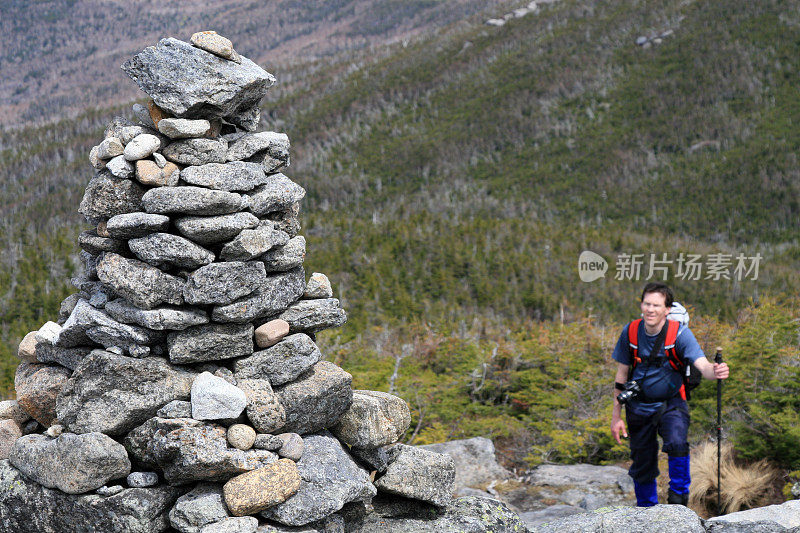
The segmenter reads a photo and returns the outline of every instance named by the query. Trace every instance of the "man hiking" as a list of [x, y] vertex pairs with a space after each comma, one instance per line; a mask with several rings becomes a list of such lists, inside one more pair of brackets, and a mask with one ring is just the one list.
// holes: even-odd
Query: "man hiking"
[[[611, 432], [617, 442], [621, 444], [620, 435], [630, 438], [632, 464], [628, 473], [632, 477], [638, 506], [652, 506], [658, 503], [656, 478], [659, 474], [657, 433], [663, 440], [663, 450], [668, 456], [670, 482], [668, 503], [687, 504], [690, 484], [689, 447], [687, 440], [689, 417], [684, 376], [687, 365], [693, 365], [705, 379], [726, 379], [730, 373], [726, 363], [717, 364], [709, 362], [688, 326], [667, 319], [673, 304], [673, 292], [664, 283], [649, 283], [644, 288], [641, 298], [642, 319], [635, 320], [624, 328], [613, 352], [613, 359], [618, 362], [615, 383]], [[621, 403], [626, 405], [627, 430], [621, 415]]]

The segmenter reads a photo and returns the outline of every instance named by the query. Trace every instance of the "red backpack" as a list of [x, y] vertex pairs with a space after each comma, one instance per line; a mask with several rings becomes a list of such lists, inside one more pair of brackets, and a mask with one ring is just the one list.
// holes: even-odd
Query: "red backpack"
[[[679, 391], [680, 397], [685, 400], [690, 399], [690, 392], [702, 381], [702, 376], [698, 370], [692, 365], [686, 365], [685, 361], [682, 355], [677, 353], [676, 344], [677, 334], [681, 323], [671, 320], [666, 320], [666, 326], [667, 330], [663, 349], [667, 359], [674, 370], [682, 376], [682, 384]], [[628, 330], [629, 351], [631, 355], [631, 362], [628, 381], [632, 378], [634, 367], [643, 360], [638, 355], [638, 330], [642, 319], [638, 319], [630, 322]]]

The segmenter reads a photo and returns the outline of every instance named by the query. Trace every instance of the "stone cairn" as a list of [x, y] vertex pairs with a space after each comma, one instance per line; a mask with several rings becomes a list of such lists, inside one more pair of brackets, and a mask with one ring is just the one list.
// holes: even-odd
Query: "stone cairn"
[[194, 34], [190, 44], [170, 37], [136, 55], [121, 67], [151, 99], [148, 106], [133, 105], [136, 123], [117, 116], [88, 156], [95, 171], [78, 210], [94, 228], [78, 237], [85, 272], [72, 281], [78, 292], [63, 301], [58, 322], [48, 322], [21, 341], [15, 383], [17, 398], [0, 404], [0, 529], [17, 532], [202, 532], [343, 531], [348, 516], [348, 530], [382, 531], [390, 512], [376, 513], [376, 502], [405, 516], [441, 514], [463, 521], [464, 509], [446, 512], [453, 491], [454, 465], [450, 456], [396, 443], [410, 425], [409, 407], [402, 399], [384, 392], [351, 390], [352, 375], [324, 359], [315, 342], [315, 332], [345, 324], [346, 318], [325, 274], [314, 273], [306, 283], [303, 265], [306, 245], [297, 216], [305, 190], [280, 171], [289, 165], [289, 139], [284, 133], [258, 132], [260, 101], [276, 78], [234, 50], [229, 40], [211, 31]]

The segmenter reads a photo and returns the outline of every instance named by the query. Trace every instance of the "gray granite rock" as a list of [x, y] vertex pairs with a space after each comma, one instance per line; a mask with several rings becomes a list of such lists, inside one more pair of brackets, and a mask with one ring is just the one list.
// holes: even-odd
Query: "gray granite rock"
[[331, 284], [329, 280], [325, 274], [314, 272], [310, 277], [305, 290], [303, 297], [308, 299], [327, 298], [331, 298], [333, 295]]
[[171, 139], [176, 139], [200, 137], [208, 135], [211, 129], [210, 121], [203, 119], [194, 120], [177, 118], [166, 118], [159, 121], [158, 127], [158, 131]]
[[[136, 488], [124, 490], [115, 496], [105, 498], [96, 494], [76, 495], [66, 494], [60, 490], [48, 489], [28, 479], [6, 461], [0, 461], [0, 531], [19, 533], [64, 533], [65, 524], [69, 525], [69, 531], [88, 533], [124, 532], [129, 533], [157, 533], [165, 531], [169, 525], [166, 518], [166, 513], [180, 493], [179, 489], [163, 486], [145, 489]], [[47, 512], [32, 512], [33, 508]]]
[[338, 299], [330, 298], [326, 299], [301, 300], [294, 303], [278, 317], [290, 323], [290, 331], [293, 333], [302, 331], [317, 332], [323, 329], [343, 326], [347, 319], [346, 312], [340, 307]]
[[182, 237], [166, 233], [152, 233], [143, 237], [129, 240], [128, 244], [132, 252], [140, 259], [152, 265], [161, 265], [166, 264], [191, 269], [206, 265], [214, 261], [215, 255], [208, 250]]
[[209, 483], [200, 483], [189, 492], [179, 498], [170, 512], [169, 517], [171, 525], [182, 533], [198, 533], [203, 526], [223, 520], [230, 516], [224, 501], [221, 485]]
[[520, 518], [503, 503], [494, 499], [475, 497], [465, 497], [455, 500], [445, 509], [437, 510], [424, 507], [404, 505], [391, 505], [389, 509], [396, 508], [395, 512], [380, 509], [376, 502], [376, 512], [345, 521], [348, 533], [370, 533], [379, 531], [383, 533], [465, 533], [506, 532], [525, 533], [527, 528]]
[[2, 419], [0, 422], [0, 459], [7, 459], [12, 451], [14, 444], [22, 435], [22, 430], [20, 424], [11, 419]]
[[20, 437], [14, 444], [9, 457], [10, 463], [27, 477], [48, 488], [56, 488], [68, 494], [79, 494], [99, 488], [110, 480], [125, 477], [130, 473], [131, 465], [124, 447], [109, 437], [101, 433], [94, 432], [80, 435], [72, 433], [63, 433], [54, 440], [44, 435], [33, 434]]
[[188, 400], [194, 374], [174, 368], [163, 359], [155, 357], [139, 359], [124, 356], [101, 350], [95, 350], [82, 360], [70, 378], [61, 389], [56, 402], [56, 411], [59, 420], [70, 432], [81, 433], [98, 431], [114, 436], [124, 434], [154, 415], [159, 408], [173, 400]]
[[256, 533], [258, 526], [258, 518], [251, 516], [243, 516], [241, 517], [232, 517], [203, 527], [199, 533]]
[[259, 152], [266, 151], [273, 157], [286, 161], [289, 156], [289, 151], [290, 145], [288, 136], [284, 133], [280, 133], [267, 131], [243, 135], [229, 145], [227, 156], [227, 161], [242, 161], [254, 155]]
[[141, 197], [141, 204], [148, 213], [168, 214], [175, 213], [190, 215], [221, 215], [236, 212], [243, 208], [247, 203], [241, 195], [234, 193], [190, 186], [181, 186], [177, 187], [159, 187], [151, 189]]
[[166, 146], [161, 152], [166, 159], [180, 165], [204, 165], [210, 163], [224, 163], [226, 158], [227, 142], [223, 139], [197, 138], [190, 138], [175, 141]]
[[124, 253], [126, 246], [124, 242], [117, 239], [98, 236], [95, 230], [90, 230], [80, 233], [78, 239], [78, 243], [81, 248], [90, 254], [94, 255], [98, 255], [104, 252], [109, 252]]
[[365, 448], [351, 447], [350, 452], [360, 463], [365, 465], [369, 470], [373, 470], [380, 474], [385, 472], [389, 464], [394, 458], [393, 445], [389, 445], [376, 448]]
[[199, 166], [189, 166], [181, 171], [181, 179], [187, 183], [207, 188], [228, 191], [249, 191], [260, 185], [266, 183], [269, 179], [259, 164], [240, 161], [233, 161], [228, 163], [211, 163]]
[[263, 449], [272, 451], [276, 451], [283, 446], [283, 440], [279, 436], [270, 434], [257, 434], [254, 442], [253, 447], [259, 449]]
[[124, 145], [141, 133], [147, 133], [152, 132], [152, 120], [149, 119], [149, 113], [145, 106], [144, 112], [148, 114], [148, 121], [144, 123], [146, 127], [135, 124], [126, 118], [118, 116], [113, 117], [111, 121], [106, 127], [104, 131], [104, 138], [108, 139], [113, 137], [120, 141], [122, 145]]
[[305, 450], [297, 465], [302, 480], [298, 492], [283, 503], [267, 509], [260, 514], [266, 518], [291, 526], [301, 526], [325, 517], [341, 509], [345, 503], [356, 501], [369, 501], [376, 493], [367, 472], [356, 464], [339, 442], [328, 431], [305, 436], [304, 442]]
[[250, 262], [230, 261], [232, 262], [215, 263], [199, 268], [189, 275], [184, 290], [184, 300], [190, 304], [213, 304], [222, 305], [229, 304], [242, 297], [249, 295], [267, 282], [266, 273], [263, 263], [254, 261]]
[[286, 418], [286, 412], [274, 392], [268, 380], [262, 379], [250, 379], [244, 378], [236, 380], [238, 386], [245, 394], [247, 400], [246, 415], [253, 427], [260, 433], [271, 433], [285, 425]]
[[[490, 439], [483, 437], [476, 437], [468, 439], [456, 440], [446, 442], [420, 446], [420, 448], [449, 455], [453, 458], [456, 468], [456, 491], [465, 487], [484, 487], [493, 481], [507, 479], [512, 477], [512, 473], [505, 469], [497, 462], [494, 445]], [[625, 470], [619, 469], [623, 475], [627, 475]], [[616, 483], [615, 479], [612, 484]]]
[[528, 528], [541, 525], [565, 517], [584, 513], [587, 511], [580, 507], [564, 504], [550, 505], [542, 510], [521, 512], [519, 515], [520, 519], [525, 523]]
[[188, 217], [178, 218], [175, 222], [175, 226], [180, 233], [186, 237], [201, 244], [211, 244], [226, 241], [238, 235], [242, 230], [254, 228], [261, 222], [255, 215], [245, 212], [238, 212], [232, 214], [207, 217]]
[[113, 346], [123, 347], [127, 351], [134, 345], [149, 345], [163, 340], [163, 333], [134, 325], [120, 323], [112, 318], [104, 311], [91, 306], [86, 300], [80, 300], [64, 325], [55, 344], [67, 348], [86, 345], [94, 342], [107, 348]]
[[729, 531], [728, 527], [734, 525], [751, 526], [757, 523], [769, 523], [773, 526], [788, 528], [800, 528], [800, 500], [790, 500], [780, 505], [773, 505], [736, 512], [712, 518], [706, 521], [706, 527], [712, 526], [707, 531]]
[[230, 304], [214, 307], [212, 314], [212, 320], [216, 322], [225, 322], [244, 323], [274, 315], [285, 310], [302, 295], [305, 285], [303, 268], [299, 267], [288, 272], [267, 276], [266, 281], [260, 288], [253, 293]]
[[126, 144], [123, 153], [124, 159], [128, 161], [136, 161], [149, 157], [161, 147], [161, 142], [158, 136], [146, 133], [142, 133], [134, 138]]
[[191, 401], [173, 400], [159, 409], [156, 414], [157, 417], [164, 418], [191, 418]]
[[705, 529], [700, 519], [693, 511], [682, 505], [657, 505], [653, 507], [606, 507], [593, 512], [564, 517], [532, 528], [533, 533], [691, 533], [704, 533]]
[[50, 426], [56, 418], [56, 399], [60, 391], [69, 378], [71, 373], [68, 369], [55, 365], [34, 364], [23, 362], [17, 366], [14, 381], [14, 387], [19, 407], [30, 417], [34, 419], [46, 427]]
[[351, 406], [343, 415], [337, 424], [330, 429], [343, 443], [360, 448], [375, 448], [396, 442], [400, 439], [408, 428], [411, 420], [409, 407], [404, 400], [396, 396], [379, 391], [361, 390], [354, 390]]
[[306, 243], [304, 236], [297, 236], [292, 238], [283, 246], [276, 246], [265, 253], [261, 258], [268, 272], [278, 272], [290, 270], [302, 265], [305, 259]]
[[152, 418], [132, 431], [125, 437], [124, 444], [129, 453], [144, 465], [162, 470], [166, 481], [171, 484], [182, 484], [198, 481], [226, 481], [236, 475], [265, 466], [277, 460], [277, 455], [270, 451], [253, 449], [244, 451], [229, 447], [226, 438], [226, 429], [222, 426], [186, 418], [168, 419]]
[[98, 146], [97, 156], [101, 159], [106, 160], [122, 155], [124, 147], [119, 138], [113, 137], [106, 137]]
[[225, 60], [173, 38], [160, 40], [157, 46], [147, 48], [123, 64], [122, 68], [159, 107], [180, 118], [225, 118], [237, 115], [250, 108], [255, 107], [275, 80], [273, 76], [245, 57], [241, 57], [241, 64]]
[[247, 131], [253, 132], [257, 130], [260, 124], [260, 108], [258, 104], [246, 108], [240, 109], [238, 112], [226, 118], [227, 121]]
[[247, 261], [255, 258], [263, 254], [275, 246], [283, 246], [288, 242], [289, 238], [287, 234], [274, 228], [274, 222], [266, 220], [260, 223], [255, 229], [247, 229], [242, 231], [229, 243], [225, 244], [220, 253], [221, 260], [226, 261]]
[[109, 233], [113, 238], [125, 240], [144, 236], [150, 233], [167, 231], [170, 221], [168, 216], [157, 214], [151, 214], [140, 212], [136, 212], [117, 215], [109, 219], [106, 226]]
[[170, 361], [175, 364], [180, 364], [219, 360], [250, 355], [253, 351], [253, 324], [207, 324], [199, 326], [194, 326], [179, 332], [170, 333], [167, 338], [167, 342]]
[[[59, 312], [59, 317], [58, 322], [61, 326], [65, 322], [81, 297], [77, 294], [72, 294], [63, 300], [60, 305]], [[96, 280], [96, 266], [94, 274]]]
[[189, 327], [208, 323], [208, 316], [202, 309], [182, 306], [178, 307], [166, 306], [148, 310], [140, 308], [123, 299], [117, 299], [106, 303], [105, 308], [106, 313], [119, 322], [135, 324], [153, 330], [183, 330]]
[[453, 460], [450, 456], [411, 446], [399, 444], [394, 447], [396, 454], [394, 460], [389, 464], [385, 474], [374, 482], [379, 491], [424, 501], [440, 506], [445, 506], [451, 501], [455, 486], [455, 465]]
[[135, 182], [127, 179], [118, 179], [105, 169], [94, 176], [87, 186], [78, 210], [90, 223], [96, 223], [101, 220], [108, 219], [119, 214], [141, 211], [142, 200], [145, 190], [142, 186]]
[[255, 352], [250, 356], [234, 361], [234, 371], [237, 378], [259, 378], [268, 379], [272, 385], [277, 386], [290, 382], [321, 359], [322, 355], [316, 344], [306, 335], [301, 333], [288, 336], [274, 346], [261, 351]]
[[137, 103], [132, 105], [132, 111], [137, 120], [144, 126], [151, 128], [155, 128], [154, 124], [147, 107]]
[[131, 162], [127, 161], [124, 156], [120, 155], [113, 158], [107, 162], [105, 167], [108, 172], [116, 178], [127, 179], [134, 177], [135, 169]]
[[295, 380], [274, 390], [286, 412], [286, 424], [282, 427], [282, 432], [294, 432], [300, 434], [310, 433], [335, 425], [350, 406], [352, 400], [351, 375], [332, 363], [322, 360]]
[[42, 363], [55, 363], [71, 370], [74, 370], [83, 358], [87, 356], [96, 347], [92, 346], [82, 346], [67, 348], [48, 343], [38, 343], [36, 346], [36, 357], [38, 361]]
[[263, 216], [272, 212], [284, 210], [289, 208], [295, 203], [299, 202], [305, 195], [305, 190], [300, 186], [281, 173], [269, 175], [269, 180], [265, 184], [254, 189], [250, 194], [250, 211], [258, 216]]
[[17, 400], [5, 400], [0, 402], [0, 419], [5, 420], [12, 420], [20, 426], [31, 419], [30, 414], [29, 416], [19, 404]]
[[130, 487], [138, 488], [142, 488], [156, 486], [159, 480], [157, 472], [132, 472], [127, 476], [126, 481]]
[[301, 436], [295, 433], [283, 433], [277, 436], [282, 440], [282, 446], [277, 450], [278, 456], [290, 459], [294, 461], [299, 461], [303, 454], [304, 450], [304, 442]]
[[184, 303], [182, 295], [184, 283], [181, 279], [163, 272], [157, 268], [137, 260], [125, 258], [117, 254], [107, 253], [101, 258], [97, 266], [97, 274], [101, 282], [115, 293], [137, 306], [144, 309], [151, 309], [163, 303], [177, 305]]
[[203, 372], [196, 377], [192, 385], [191, 390], [192, 418], [199, 420], [224, 420], [237, 418], [245, 409], [247, 405], [247, 398], [242, 390], [223, 379], [208, 372]]

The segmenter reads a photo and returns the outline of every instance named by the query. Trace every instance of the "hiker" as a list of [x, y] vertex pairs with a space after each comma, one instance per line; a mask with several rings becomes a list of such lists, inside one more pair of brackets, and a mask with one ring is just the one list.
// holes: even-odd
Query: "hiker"
[[[726, 379], [730, 373], [727, 364], [710, 363], [688, 326], [667, 318], [672, 308], [673, 292], [666, 284], [654, 282], [644, 286], [641, 298], [642, 317], [624, 327], [613, 353], [613, 359], [618, 362], [615, 383], [611, 432], [617, 442], [621, 444], [620, 435], [630, 438], [632, 464], [628, 473], [632, 477], [638, 506], [648, 507], [658, 504], [656, 479], [659, 474], [657, 433], [663, 440], [663, 451], [667, 453], [670, 477], [668, 503], [687, 504], [690, 482], [689, 446], [687, 436], [690, 417], [687, 404], [686, 365], [692, 365], [706, 379]], [[626, 405], [627, 432], [625, 423], [621, 418], [621, 403]]]

